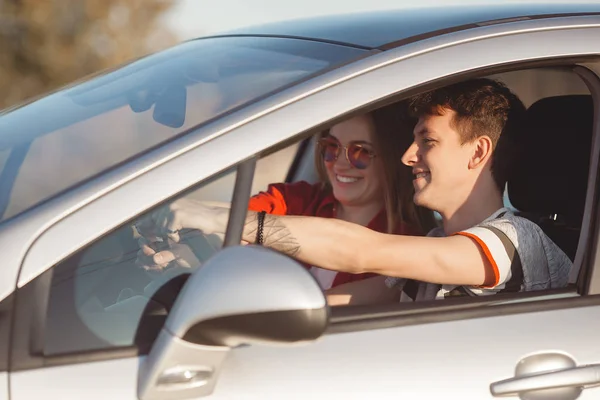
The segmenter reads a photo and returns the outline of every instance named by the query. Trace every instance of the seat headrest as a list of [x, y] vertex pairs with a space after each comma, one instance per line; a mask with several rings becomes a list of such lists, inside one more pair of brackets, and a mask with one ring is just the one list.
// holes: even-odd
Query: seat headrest
[[590, 95], [569, 95], [541, 99], [528, 108], [525, 118], [525, 127], [517, 141], [519, 156], [508, 183], [508, 194], [512, 205], [522, 212], [541, 214], [549, 216], [557, 214], [572, 222], [580, 224], [583, 214], [587, 185], [593, 128], [593, 103]]

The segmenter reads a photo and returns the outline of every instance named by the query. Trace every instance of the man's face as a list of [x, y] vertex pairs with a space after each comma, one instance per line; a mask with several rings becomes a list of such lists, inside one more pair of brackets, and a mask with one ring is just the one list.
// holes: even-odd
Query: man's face
[[459, 134], [451, 124], [455, 114], [453, 110], [446, 109], [443, 115], [426, 115], [420, 118], [414, 130], [414, 142], [405, 153], [402, 158], [402, 162], [413, 169], [413, 183], [415, 190], [414, 203], [442, 213], [454, 211], [463, 204], [473, 189], [474, 183], [474, 176], [469, 170], [469, 162], [473, 153], [473, 145], [467, 143], [462, 146]]

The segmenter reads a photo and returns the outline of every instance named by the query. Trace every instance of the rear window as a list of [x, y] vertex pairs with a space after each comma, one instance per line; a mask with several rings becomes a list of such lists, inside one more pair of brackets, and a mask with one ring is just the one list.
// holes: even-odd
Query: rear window
[[99, 75], [30, 103], [6, 111], [0, 115], [0, 222], [10, 218], [78, 184], [186, 131], [258, 98], [329, 68], [362, 56], [366, 50], [306, 40], [268, 37], [221, 37], [191, 41]]

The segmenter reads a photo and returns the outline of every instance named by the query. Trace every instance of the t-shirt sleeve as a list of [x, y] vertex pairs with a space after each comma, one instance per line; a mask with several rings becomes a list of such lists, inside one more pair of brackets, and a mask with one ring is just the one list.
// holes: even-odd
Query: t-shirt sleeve
[[[493, 284], [481, 287], [483, 289], [493, 289], [506, 283], [512, 276], [512, 267], [520, 263], [515, 247], [508, 237], [503, 231], [512, 229], [511, 224], [507, 222], [502, 224], [497, 224], [493, 226], [482, 224], [458, 233], [457, 234], [473, 239], [482, 250], [485, 256], [492, 266], [494, 278]], [[385, 282], [386, 286], [389, 288], [395, 287], [403, 290], [407, 280], [400, 278], [388, 277]], [[431, 231], [428, 236], [435, 237], [444, 236]]]
[[[508, 215], [504, 218], [488, 221], [476, 227], [490, 230], [497, 233], [497, 237], [503, 242], [508, 259], [512, 261], [512, 268], [506, 283], [506, 287], [514, 289], [515, 285], [522, 285], [522, 290], [527, 291], [564, 287], [568, 282], [568, 274], [572, 266], [570, 259], [564, 253], [543, 231], [538, 225], [524, 218], [512, 215]], [[501, 277], [499, 283], [503, 283], [502, 277], [507, 273], [507, 264], [499, 256], [496, 260]]]
[[304, 211], [311, 200], [318, 194], [319, 188], [319, 184], [310, 184], [304, 181], [292, 183], [277, 183], [268, 185], [267, 190], [259, 193], [251, 197], [249, 201], [248, 209], [255, 212], [264, 211], [270, 214], [281, 215], [301, 215]]
[[509, 223], [499, 224], [494, 226], [483, 224], [474, 227], [457, 233], [457, 235], [461, 235], [473, 239], [480, 248], [491, 265], [494, 278], [494, 282], [490, 285], [482, 286], [488, 289], [494, 288], [507, 282], [512, 277], [512, 267], [518, 256], [514, 245], [504, 231], [512, 229]]

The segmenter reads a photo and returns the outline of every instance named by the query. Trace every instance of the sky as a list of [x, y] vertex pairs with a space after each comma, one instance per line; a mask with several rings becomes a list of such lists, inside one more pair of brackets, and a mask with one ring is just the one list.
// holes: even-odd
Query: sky
[[[372, 10], [379, 10], [420, 7], [433, 7], [437, 5], [468, 5], [498, 3], [522, 3], [522, 0], [295, 0], [179, 0], [178, 3], [166, 17], [166, 22], [181, 40], [212, 34], [241, 27], [259, 24], [272, 21], [285, 20], [318, 15], [348, 13]], [[526, 3], [561, 3], [567, 0], [527, 0]], [[577, 0], [576, 3], [597, 3], [599, 0]]]

